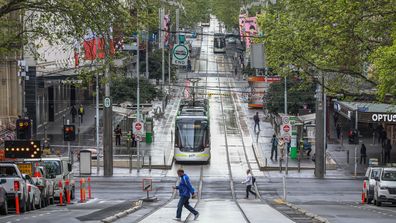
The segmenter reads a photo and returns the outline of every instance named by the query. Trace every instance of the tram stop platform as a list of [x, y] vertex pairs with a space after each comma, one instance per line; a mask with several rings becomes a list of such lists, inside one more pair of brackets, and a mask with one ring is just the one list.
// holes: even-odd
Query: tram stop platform
[[[244, 222], [246, 221], [241, 210], [238, 207], [235, 202], [231, 200], [204, 199], [199, 201], [196, 210], [200, 213], [199, 217], [195, 222], [215, 222], [219, 223], [238, 222]], [[259, 200], [254, 200], [238, 199], [241, 208], [250, 222], [255, 223], [265, 222], [268, 223], [293, 223], [291, 220], [267, 204], [263, 203]], [[141, 221], [141, 223], [151, 223], [155, 222], [168, 223], [176, 223], [175, 219], [177, 207], [178, 199], [174, 199], [163, 207]], [[128, 216], [119, 220], [115, 223], [129, 223], [133, 216]], [[189, 213], [187, 209], [183, 208], [181, 222], [185, 221]], [[190, 205], [194, 207], [197, 201], [196, 199], [190, 199]], [[193, 220], [193, 214], [188, 220]]]

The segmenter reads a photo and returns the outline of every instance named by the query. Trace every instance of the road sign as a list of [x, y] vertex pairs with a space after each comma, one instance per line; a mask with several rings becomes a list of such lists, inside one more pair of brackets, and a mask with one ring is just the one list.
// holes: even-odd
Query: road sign
[[152, 179], [151, 179], [145, 178], [147, 179], [143, 179], [142, 182], [142, 190], [145, 191], [152, 191], [153, 187], [152, 189]]
[[104, 100], [104, 107], [109, 108], [111, 105], [111, 99], [109, 97], [105, 97]]
[[172, 64], [183, 66], [187, 66], [188, 64], [188, 60], [189, 52], [188, 48], [184, 45], [178, 44], [180, 45], [175, 45], [172, 52]]
[[283, 126], [284, 133], [285, 132], [289, 132], [290, 130], [290, 126], [286, 124], [286, 125]]
[[142, 135], [143, 133], [144, 127], [144, 123], [139, 121], [135, 122], [133, 124], [133, 131], [135, 135]]

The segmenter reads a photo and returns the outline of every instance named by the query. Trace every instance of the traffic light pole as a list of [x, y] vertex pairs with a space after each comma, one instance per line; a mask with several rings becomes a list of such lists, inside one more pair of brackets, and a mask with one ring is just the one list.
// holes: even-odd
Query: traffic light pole
[[[139, 76], [140, 70], [140, 66], [139, 61], [140, 63], [139, 56], [140, 58], [139, 45], [139, 33], [137, 36], [137, 47], [138, 45], [137, 54], [137, 61], [136, 65], [137, 77], [137, 121], [140, 122], [140, 82], [140, 74]], [[137, 140], [137, 157], [138, 165], [137, 170], [139, 173], [140, 167], [140, 140]]]
[[[67, 152], [69, 159], [70, 160], [72, 161], [71, 152], [71, 150], [70, 141], [67, 142], [68, 154]], [[69, 119], [67, 119], [67, 125], [71, 124], [70, 123]]]

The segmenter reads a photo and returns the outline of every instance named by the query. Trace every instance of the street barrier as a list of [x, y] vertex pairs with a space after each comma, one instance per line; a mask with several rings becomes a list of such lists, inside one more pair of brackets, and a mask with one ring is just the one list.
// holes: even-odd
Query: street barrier
[[92, 178], [88, 177], [88, 199], [92, 199], [91, 194], [91, 183], [90, 185], [91, 181], [91, 179]]
[[19, 181], [14, 181], [14, 185], [15, 197], [15, 202], [16, 214], [19, 215], [20, 213], [19, 198], [18, 194], [19, 188]]
[[60, 198], [59, 203], [58, 207], [59, 206], [66, 206], [66, 204], [64, 204], [63, 199], [63, 187], [62, 180], [59, 180], [58, 185], [59, 191], [60, 189], [59, 196], [59, 200]]
[[66, 187], [66, 200], [67, 204], [68, 204], [72, 203], [70, 201], [70, 190], [69, 186], [70, 184], [69, 179], [66, 179], [66, 183], [65, 181]]
[[80, 178], [80, 201], [78, 202], [83, 203], [84, 203], [83, 190], [83, 178]]

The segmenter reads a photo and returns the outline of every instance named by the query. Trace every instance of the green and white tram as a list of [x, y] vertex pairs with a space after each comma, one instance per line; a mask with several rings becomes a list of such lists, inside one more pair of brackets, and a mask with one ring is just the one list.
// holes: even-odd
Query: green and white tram
[[210, 157], [210, 135], [209, 118], [206, 106], [190, 106], [187, 104], [182, 104], [179, 110], [178, 116], [176, 117], [175, 130], [174, 157], [177, 162], [200, 162], [209, 163]]

